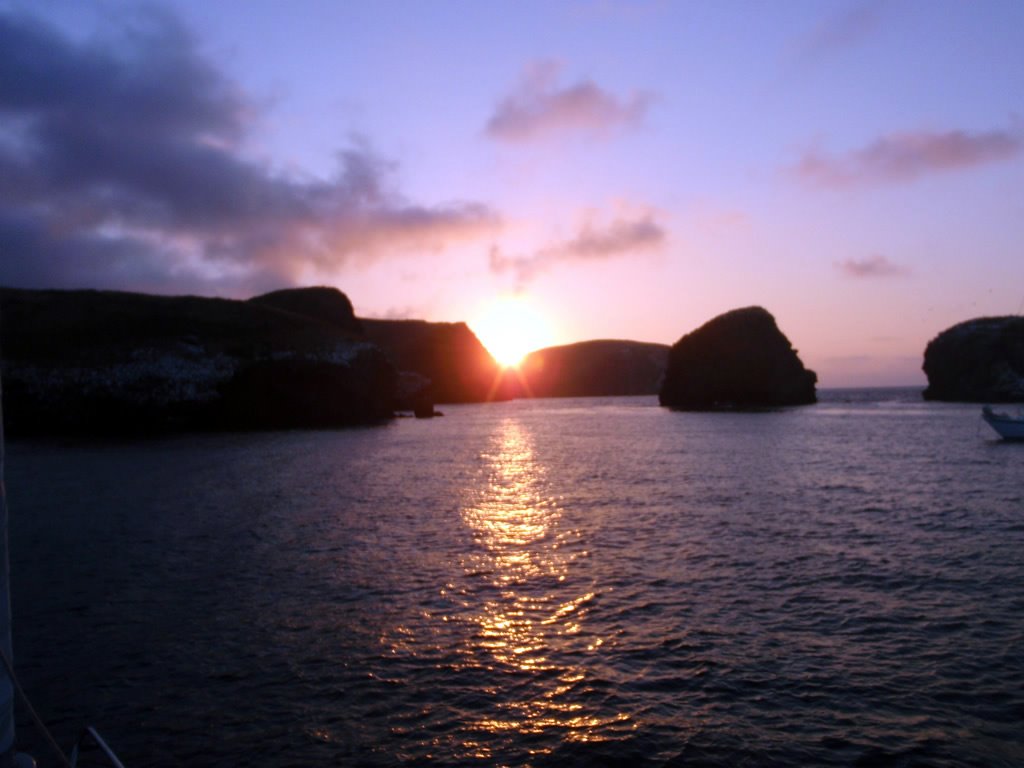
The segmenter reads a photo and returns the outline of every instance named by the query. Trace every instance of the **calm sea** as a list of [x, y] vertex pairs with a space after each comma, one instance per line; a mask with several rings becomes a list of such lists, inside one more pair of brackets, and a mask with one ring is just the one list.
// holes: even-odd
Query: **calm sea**
[[[832, 390], [813, 407], [744, 414], [675, 413], [657, 407], [654, 398], [528, 401], [445, 408], [446, 418], [355, 430], [193, 436], [138, 442], [21, 442], [7, 446], [16, 660], [24, 686], [62, 744], [70, 745], [82, 724], [95, 724], [130, 768], [142, 766], [799, 766], [1024, 766], [1024, 444], [1004, 444], [981, 423], [977, 406], [923, 403], [917, 390]], [[43, 760], [50, 756], [21, 716], [20, 739]]]

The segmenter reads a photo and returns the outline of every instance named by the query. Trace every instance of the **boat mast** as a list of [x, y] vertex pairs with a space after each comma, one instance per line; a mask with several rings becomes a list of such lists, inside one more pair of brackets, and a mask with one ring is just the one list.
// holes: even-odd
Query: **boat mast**
[[[0, 381], [0, 651], [9, 662], [12, 658], [9, 549], [8, 540], [8, 513], [4, 480], [4, 471], [5, 449], [3, 423], [3, 400], [2, 381]], [[10, 765], [14, 754], [14, 693], [13, 682], [6, 670], [0, 670], [0, 766]]]

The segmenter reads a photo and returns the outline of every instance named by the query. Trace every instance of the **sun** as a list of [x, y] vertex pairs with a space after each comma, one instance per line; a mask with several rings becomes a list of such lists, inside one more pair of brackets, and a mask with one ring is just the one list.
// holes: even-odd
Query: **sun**
[[517, 367], [528, 353], [550, 344], [552, 336], [550, 325], [541, 313], [525, 298], [518, 296], [505, 296], [490, 302], [478, 318], [471, 323], [471, 327], [481, 342], [500, 365], [506, 368]]

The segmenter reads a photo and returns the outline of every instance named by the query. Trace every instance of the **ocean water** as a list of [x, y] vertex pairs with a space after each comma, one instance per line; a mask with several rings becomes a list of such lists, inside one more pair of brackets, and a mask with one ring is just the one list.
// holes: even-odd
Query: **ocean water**
[[[129, 766], [886, 766], [1024, 766], [1024, 444], [1004, 444], [980, 422], [978, 406], [923, 403], [917, 390], [831, 390], [812, 407], [739, 414], [670, 413], [650, 398], [528, 401], [447, 407], [445, 418], [368, 429], [189, 436], [134, 442], [21, 442], [7, 446], [16, 662], [27, 693], [66, 749], [84, 724], [95, 725]], [[21, 714], [20, 741], [45, 762], [51, 757]]]

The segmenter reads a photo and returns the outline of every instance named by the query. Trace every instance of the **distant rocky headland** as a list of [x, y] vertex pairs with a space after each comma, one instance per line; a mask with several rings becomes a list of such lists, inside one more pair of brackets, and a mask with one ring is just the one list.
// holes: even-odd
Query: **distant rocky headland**
[[595, 340], [542, 349], [529, 354], [519, 366], [519, 378], [523, 396], [536, 397], [576, 397], [653, 395], [658, 393], [665, 371], [669, 347], [667, 345], [623, 340]]
[[227, 429], [291, 427], [369, 423], [390, 417], [397, 392], [397, 376], [381, 350], [363, 340], [349, 300], [339, 292], [310, 294], [321, 313], [328, 307], [334, 312], [329, 319], [318, 319], [274, 305], [274, 300], [237, 301], [194, 297], [169, 297], [110, 291], [41, 291], [5, 289], [0, 290], [0, 339], [3, 363], [4, 413], [10, 434], [65, 433], [141, 433], [212, 428]]
[[[9, 434], [143, 434], [176, 431], [335, 427], [379, 423], [403, 411], [431, 417], [437, 403], [469, 403], [525, 397], [578, 397], [658, 394], [662, 405], [681, 410], [747, 409], [815, 403], [817, 374], [806, 369], [771, 314], [759, 306], [720, 314], [671, 346], [622, 340], [599, 340], [542, 349], [528, 355], [518, 369], [503, 371], [465, 323], [359, 319], [345, 293], [330, 287], [278, 290], [247, 300], [160, 296], [113, 291], [0, 289], [0, 356], [6, 425]], [[1024, 317], [967, 320], [941, 333], [927, 345], [923, 366], [929, 381], [925, 399], [1000, 402], [1024, 401]]]
[[10, 435], [147, 433], [186, 430], [333, 427], [381, 422], [402, 408], [432, 415], [435, 401], [461, 402], [486, 400], [500, 369], [466, 325], [358, 320], [346, 295], [331, 287], [277, 291], [245, 301], [192, 297], [170, 297], [121, 292], [0, 289], [0, 334], [5, 420]]
[[438, 403], [468, 403], [509, 398], [496, 384], [501, 378], [501, 368], [465, 323], [428, 322], [421, 320], [396, 320], [362, 319], [365, 339], [383, 349], [399, 371], [414, 373], [428, 384], [431, 398]]
[[463, 403], [529, 397], [655, 394], [661, 384], [668, 347], [629, 341], [596, 341], [540, 350], [529, 356], [518, 372], [502, 370], [466, 324], [357, 318], [347, 295], [332, 287], [284, 289], [245, 300], [160, 296], [114, 291], [78, 290], [33, 290], [0, 288], [0, 350], [8, 434], [143, 434], [177, 431], [331, 427], [377, 423], [403, 411], [430, 417], [439, 403]]
[[483, 402], [507, 397], [495, 388], [495, 382], [500, 379], [500, 367], [465, 323], [431, 322], [420, 320], [357, 319], [353, 314], [351, 304], [344, 294], [334, 288], [302, 288], [283, 290], [257, 297], [250, 301], [332, 324], [381, 349], [398, 372], [399, 408], [404, 408], [410, 398], [426, 407], [426, 402], [449, 403]]
[[658, 397], [662, 405], [682, 410], [742, 409], [810, 404], [816, 402], [816, 373], [805, 368], [788, 340], [778, 328], [774, 317], [762, 307], [749, 307], [731, 311], [714, 318], [675, 343], [669, 352], [666, 375]]
[[929, 384], [922, 395], [929, 400], [973, 402], [1024, 402], [1024, 316], [1005, 316], [967, 320], [943, 331], [926, 345], [923, 367]]

